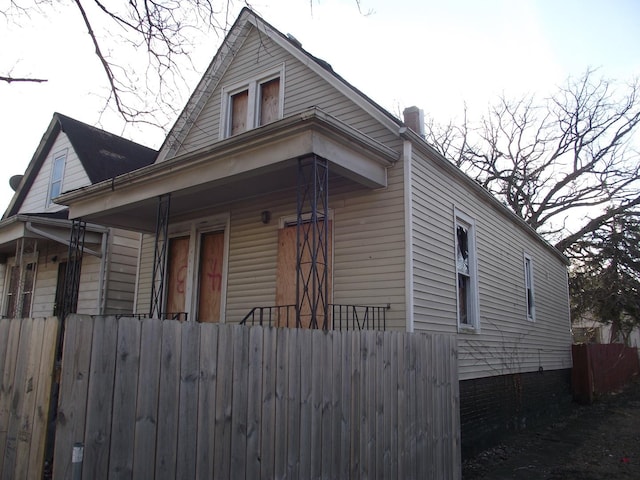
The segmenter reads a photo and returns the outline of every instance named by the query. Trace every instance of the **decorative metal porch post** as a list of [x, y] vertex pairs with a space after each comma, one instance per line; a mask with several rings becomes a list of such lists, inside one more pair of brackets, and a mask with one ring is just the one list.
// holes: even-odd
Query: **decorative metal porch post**
[[171, 194], [167, 193], [159, 196], [155, 237], [151, 300], [149, 315], [152, 318], [161, 318], [161, 314], [163, 305], [163, 297], [165, 274], [167, 245], [168, 243], [168, 229]]
[[73, 219], [71, 227], [68, 255], [67, 267], [65, 271], [63, 293], [63, 303], [61, 311], [62, 322], [64, 326], [64, 320], [68, 314], [77, 312], [77, 307], [82, 261], [83, 256], [86, 230], [86, 222], [80, 219]]
[[309, 318], [306, 327], [328, 329], [328, 252], [328, 161], [313, 154], [313, 156], [298, 159], [297, 201], [296, 304], [296, 327], [303, 326], [302, 317]]

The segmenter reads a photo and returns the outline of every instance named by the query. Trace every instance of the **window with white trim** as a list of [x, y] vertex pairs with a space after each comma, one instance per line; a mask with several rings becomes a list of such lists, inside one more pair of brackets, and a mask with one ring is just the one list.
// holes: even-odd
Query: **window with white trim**
[[283, 87], [282, 83], [284, 67], [282, 66], [276, 69], [271, 70], [249, 81], [222, 88], [222, 104], [221, 137], [226, 138], [269, 123], [282, 118], [283, 113]]
[[475, 224], [473, 220], [460, 212], [456, 212], [455, 225], [455, 255], [456, 277], [457, 309], [458, 326], [462, 329], [479, 329], [479, 322], [476, 255], [475, 234]]
[[51, 174], [49, 187], [48, 204], [51, 204], [54, 199], [62, 193], [63, 179], [66, 160], [67, 152], [65, 151], [56, 153], [53, 158]]
[[526, 252], [524, 255], [524, 272], [526, 305], [527, 317], [528, 321], [535, 321], [535, 304], [533, 260]]

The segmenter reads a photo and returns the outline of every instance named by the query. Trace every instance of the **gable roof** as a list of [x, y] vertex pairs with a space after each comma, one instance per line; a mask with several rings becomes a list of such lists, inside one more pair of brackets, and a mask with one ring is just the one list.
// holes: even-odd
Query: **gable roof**
[[257, 28], [261, 35], [265, 35], [295, 58], [305, 65], [381, 123], [392, 132], [397, 133], [404, 123], [348, 82], [334, 71], [329, 63], [314, 56], [302, 48], [301, 43], [291, 36], [286, 36], [263, 19], [248, 7], [244, 7], [222, 43], [216, 54], [166, 138], [159, 151], [157, 160], [162, 161], [175, 154], [210, 97], [248, 35], [252, 27]]
[[157, 151], [56, 112], [53, 117], [36, 150], [23, 176], [9, 205], [2, 218], [6, 218], [16, 214], [34, 181], [42, 165], [49, 154], [60, 132], [64, 132], [67, 136], [84, 169], [92, 184], [117, 176], [153, 163], [157, 155]]

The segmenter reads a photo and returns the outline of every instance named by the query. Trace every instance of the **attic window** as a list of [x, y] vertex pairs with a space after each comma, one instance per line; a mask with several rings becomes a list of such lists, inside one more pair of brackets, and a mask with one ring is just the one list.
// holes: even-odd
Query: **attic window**
[[282, 81], [284, 70], [283, 65], [282, 67], [266, 72], [253, 80], [223, 88], [221, 130], [221, 138], [229, 137], [272, 122], [282, 118], [283, 102]]
[[248, 90], [245, 90], [231, 96], [230, 100], [231, 104], [230, 108], [231, 112], [230, 127], [230, 135], [235, 135], [243, 132], [247, 130], [247, 121], [248, 99]]
[[49, 190], [48, 203], [52, 203], [53, 199], [60, 195], [62, 192], [62, 187], [66, 157], [66, 151], [54, 155], [53, 160]]

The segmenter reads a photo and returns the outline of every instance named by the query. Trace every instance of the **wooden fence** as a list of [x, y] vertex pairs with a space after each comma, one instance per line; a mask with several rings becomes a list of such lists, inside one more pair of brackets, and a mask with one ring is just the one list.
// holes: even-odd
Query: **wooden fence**
[[55, 354], [55, 349], [59, 325], [58, 320], [54, 317], [46, 319], [0, 319], [0, 478], [9, 480], [16, 479], [41, 479], [45, 453], [45, 445]]
[[[127, 318], [72, 316], [66, 322], [56, 426], [53, 479], [71, 479], [73, 444], [83, 444], [82, 479], [122, 478], [383, 478], [460, 479], [459, 405], [456, 336], [383, 332], [335, 332], [206, 324]], [[30, 446], [30, 460], [21, 452], [20, 439], [37, 437], [20, 433], [20, 423], [10, 422], [7, 439], [18, 438], [18, 448], [4, 449], [4, 466], [16, 473], [3, 478], [25, 478], [19, 474], [34, 465], [34, 472], [41, 470], [39, 447]], [[15, 371], [38, 369], [30, 365], [36, 348], [28, 348], [29, 354], [10, 354], [16, 334], [11, 323], [4, 358], [17, 358]], [[23, 326], [25, 338], [40, 338], [32, 331], [44, 328], [43, 338], [58, 324], [33, 322], [31, 327]], [[41, 379], [46, 379], [53, 357], [50, 346], [42, 347]], [[48, 402], [34, 400], [41, 395], [40, 380], [33, 400], [23, 403], [22, 410], [38, 410]], [[22, 329], [18, 348], [22, 348]]]
[[573, 344], [572, 349], [573, 366], [572, 371], [572, 385], [574, 400], [583, 403], [592, 403], [596, 395], [610, 393], [623, 387], [640, 373], [640, 364], [637, 349], [620, 344]]

